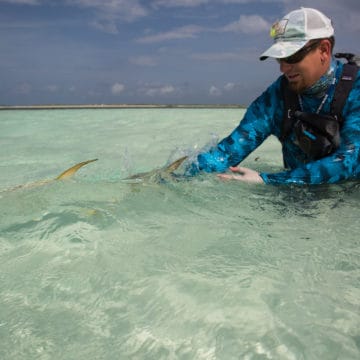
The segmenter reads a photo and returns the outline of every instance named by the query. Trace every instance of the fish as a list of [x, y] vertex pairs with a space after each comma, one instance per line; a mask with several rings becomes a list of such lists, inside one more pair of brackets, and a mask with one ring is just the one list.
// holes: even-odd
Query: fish
[[157, 168], [147, 172], [143, 172], [132, 175], [122, 180], [127, 182], [134, 183], [150, 182], [151, 183], [161, 183], [173, 180], [175, 179], [174, 171], [179, 168], [179, 167], [189, 156], [184, 156], [171, 163], [160, 168]]
[[[132, 175], [122, 180], [131, 183], [138, 183], [142, 182], [153, 183], [162, 183], [176, 179], [174, 172], [189, 156], [184, 156], [171, 163], [160, 168], [157, 168], [147, 172], [143, 172]], [[65, 180], [73, 176], [79, 169], [88, 164], [96, 161], [99, 159], [92, 159], [78, 163], [64, 171], [55, 178], [42, 180], [31, 183], [24, 184], [18, 185], [14, 187], [0, 191], [0, 193], [16, 191], [16, 190], [27, 189], [44, 185], [51, 183], [56, 181]]]
[[88, 164], [96, 161], [99, 159], [93, 159], [85, 161], [84, 161], [77, 164], [69, 168], [56, 177], [52, 179], [47, 179], [25, 184], [15, 186], [15, 187], [8, 189], [7, 189], [0, 191], [0, 193], [13, 191], [27, 188], [31, 188], [41, 186], [52, 182], [61, 180], [65, 180], [73, 176], [79, 169]]

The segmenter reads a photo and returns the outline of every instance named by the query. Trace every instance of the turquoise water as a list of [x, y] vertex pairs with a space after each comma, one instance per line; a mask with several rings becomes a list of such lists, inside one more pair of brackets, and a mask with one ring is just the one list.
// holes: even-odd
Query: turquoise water
[[[185, 154], [193, 154], [205, 145], [225, 135], [235, 127], [244, 112], [238, 109], [151, 109], [101, 110], [0, 111], [0, 359], [339, 359], [360, 359], [360, 249], [358, 211], [360, 195], [358, 184], [312, 187], [272, 187], [219, 181], [211, 174], [184, 181], [158, 184], [150, 181], [136, 184], [121, 181], [127, 175], [156, 168]], [[272, 137], [258, 151], [247, 158], [243, 165], [265, 171], [281, 169], [280, 146]], [[100, 159], [80, 169], [70, 181], [54, 181], [41, 186], [11, 190], [14, 186], [55, 177], [73, 164], [92, 158]]]

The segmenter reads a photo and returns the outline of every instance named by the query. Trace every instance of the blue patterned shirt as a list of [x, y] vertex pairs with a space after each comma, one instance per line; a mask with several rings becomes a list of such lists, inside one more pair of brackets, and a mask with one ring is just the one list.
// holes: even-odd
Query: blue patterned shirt
[[[356, 80], [345, 104], [342, 113], [344, 121], [340, 131], [341, 142], [339, 148], [331, 154], [318, 160], [312, 160], [294, 143], [295, 136], [293, 132], [282, 143], [282, 149], [284, 162], [289, 167], [285, 171], [274, 173], [259, 173], [266, 184], [311, 184], [334, 183], [349, 179], [360, 179], [360, 79], [359, 71]], [[192, 164], [191, 173], [195, 174], [199, 171], [212, 172], [225, 172], [229, 166], [236, 166], [242, 161], [253, 151], [262, 144], [265, 139], [271, 135], [280, 139], [283, 121], [284, 103], [281, 88], [281, 77], [280, 77], [250, 105], [238, 127], [227, 137], [220, 141], [217, 146], [204, 153], [200, 153], [197, 158], [198, 164]], [[312, 96], [302, 95], [303, 111], [315, 113], [323, 99]], [[323, 105], [320, 114], [329, 114], [330, 106], [333, 96], [332, 92]], [[339, 80], [343, 64], [337, 60], [336, 82]]]

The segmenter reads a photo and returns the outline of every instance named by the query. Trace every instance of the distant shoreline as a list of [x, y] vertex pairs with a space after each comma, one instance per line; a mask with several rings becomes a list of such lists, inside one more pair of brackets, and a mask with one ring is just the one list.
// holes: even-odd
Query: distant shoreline
[[245, 106], [241, 105], [231, 104], [223, 104], [225, 105], [217, 104], [175, 104], [91, 104], [67, 105], [16, 105], [10, 106], [4, 105], [0, 106], [0, 110], [41, 110], [72, 109], [178, 109], [213, 109], [232, 108], [245, 109]]

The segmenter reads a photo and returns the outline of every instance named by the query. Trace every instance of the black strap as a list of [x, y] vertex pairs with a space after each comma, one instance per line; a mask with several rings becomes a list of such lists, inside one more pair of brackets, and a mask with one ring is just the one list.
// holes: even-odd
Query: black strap
[[340, 80], [336, 86], [333, 99], [332, 101], [330, 110], [333, 115], [337, 116], [341, 126], [343, 122], [342, 114], [342, 110], [345, 104], [351, 90], [356, 79], [358, 71], [358, 66], [349, 63], [343, 65], [343, 69]]
[[297, 94], [293, 91], [291, 91], [288, 85], [288, 81], [283, 74], [281, 81], [281, 90], [284, 102], [284, 116], [282, 125], [282, 129], [280, 139], [280, 141], [284, 141], [291, 131], [293, 124], [293, 115], [295, 111], [300, 110], [300, 106]]
[[[356, 79], [359, 68], [357, 65], [347, 63], [343, 65], [342, 73], [338, 83], [335, 88], [333, 99], [330, 106], [330, 114], [335, 115], [341, 125], [343, 122], [342, 111], [350, 92]], [[283, 75], [281, 82], [281, 87], [284, 103], [284, 115], [281, 134], [280, 141], [284, 141], [290, 133], [293, 125], [293, 115], [295, 111], [300, 110], [299, 100], [297, 94], [289, 89], [288, 81]]]

